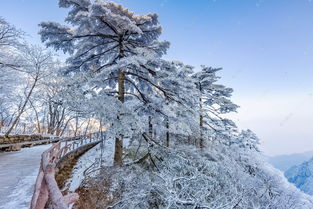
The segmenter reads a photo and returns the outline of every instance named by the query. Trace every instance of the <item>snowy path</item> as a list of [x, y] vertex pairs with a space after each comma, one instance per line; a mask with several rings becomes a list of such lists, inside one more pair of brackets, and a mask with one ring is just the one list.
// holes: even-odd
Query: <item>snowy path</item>
[[32, 148], [25, 148], [20, 151], [14, 152], [4, 153], [0, 153], [0, 209], [25, 209], [29, 208], [29, 204], [31, 199], [34, 184], [38, 173], [40, 158], [42, 153], [52, 145], [42, 145], [40, 146], [36, 146]]

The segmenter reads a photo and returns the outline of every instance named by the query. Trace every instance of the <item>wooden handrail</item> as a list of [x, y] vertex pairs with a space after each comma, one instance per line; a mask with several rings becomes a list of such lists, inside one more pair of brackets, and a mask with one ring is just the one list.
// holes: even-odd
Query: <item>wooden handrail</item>
[[[79, 198], [78, 193], [73, 193], [63, 196], [59, 188], [55, 179], [56, 165], [65, 155], [83, 146], [100, 141], [100, 137], [99, 133], [89, 134], [89, 143], [85, 136], [81, 137], [76, 137], [68, 138], [53, 145], [42, 154], [41, 159], [39, 171], [36, 181], [34, 191], [31, 202], [30, 209], [44, 209], [47, 202], [50, 197], [51, 203], [54, 209], [68, 209], [71, 204], [76, 202]], [[77, 145], [75, 149], [75, 144]]]
[[56, 137], [52, 138], [40, 140], [32, 141], [23, 142], [8, 144], [2, 144], [1, 143], [0, 148], [8, 148], [15, 145], [25, 146], [26, 145], [33, 145], [46, 143], [57, 142], [61, 140], [59, 137]]

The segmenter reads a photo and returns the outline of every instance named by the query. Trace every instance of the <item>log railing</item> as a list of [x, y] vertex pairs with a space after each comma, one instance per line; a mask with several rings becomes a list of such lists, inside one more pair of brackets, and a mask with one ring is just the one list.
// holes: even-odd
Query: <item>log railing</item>
[[49, 198], [51, 201], [52, 208], [57, 209], [68, 209], [70, 205], [77, 201], [79, 197], [77, 193], [73, 193], [63, 196], [59, 188], [55, 179], [56, 166], [59, 161], [66, 155], [71, 152], [76, 150], [81, 147], [86, 145], [99, 142], [101, 139], [101, 133], [94, 133], [86, 136], [69, 138], [63, 140], [53, 145], [47, 150], [42, 154], [39, 172], [37, 177], [33, 195], [31, 203], [30, 209], [44, 209]]

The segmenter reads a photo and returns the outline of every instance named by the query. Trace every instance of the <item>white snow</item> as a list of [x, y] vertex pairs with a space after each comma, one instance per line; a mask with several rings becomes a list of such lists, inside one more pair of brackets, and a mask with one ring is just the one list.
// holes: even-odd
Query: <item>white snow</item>
[[15, 152], [4, 153], [0, 153], [0, 209], [23, 209], [29, 208], [29, 204], [31, 200], [33, 189], [38, 172], [41, 154], [52, 145], [43, 145], [41, 146], [36, 146], [32, 148], [25, 148], [19, 151]]
[[99, 145], [95, 146], [95, 147], [88, 151], [79, 158], [76, 164], [73, 169], [73, 171], [70, 178], [67, 181], [63, 190], [67, 189], [72, 192], [76, 192], [74, 191], [79, 187], [81, 183], [84, 178], [84, 171], [90, 167], [95, 162], [97, 157], [99, 157], [100, 156], [96, 153], [100, 153], [99, 149], [100, 149]]
[[113, 140], [108, 141], [105, 141], [104, 145], [105, 149], [104, 148], [105, 152], [101, 156], [101, 143], [91, 149], [81, 156], [74, 167], [71, 176], [67, 181], [63, 190], [67, 190], [67, 189], [72, 192], [76, 192], [74, 191], [79, 187], [82, 182], [84, 178], [84, 171], [85, 171], [92, 166], [99, 166], [99, 164], [95, 164], [102, 158], [102, 160], [103, 165], [109, 166], [113, 165], [113, 157], [112, 159], [114, 148], [114, 143], [112, 143]]

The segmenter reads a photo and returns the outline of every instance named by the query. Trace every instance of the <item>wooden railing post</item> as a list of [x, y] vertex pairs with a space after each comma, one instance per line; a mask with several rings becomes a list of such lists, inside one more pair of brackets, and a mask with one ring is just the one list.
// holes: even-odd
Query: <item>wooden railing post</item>
[[[76, 137], [65, 139], [65, 145], [60, 141], [51, 147], [42, 154], [40, 167], [39, 172], [37, 177], [34, 191], [31, 203], [31, 209], [44, 209], [49, 197], [51, 199], [51, 203], [53, 208], [60, 209], [68, 209], [70, 204], [78, 200], [78, 194], [74, 193], [64, 196], [62, 194], [60, 190], [57, 185], [55, 178], [55, 167], [56, 163], [60, 160], [69, 152], [75, 150], [75, 146], [76, 144], [76, 149], [87, 144], [88, 144], [88, 140], [86, 136], [82, 136], [78, 138]], [[89, 143], [94, 142], [99, 141], [97, 137], [94, 137], [98, 134], [89, 134]]]
[[43, 162], [41, 160], [41, 163], [39, 173], [36, 180], [35, 186], [34, 193], [32, 197], [30, 209], [42, 209], [45, 207], [46, 203], [48, 200], [48, 188], [44, 179], [44, 172], [42, 166], [43, 166]]
[[60, 209], [68, 209], [70, 204], [76, 202], [79, 198], [79, 197], [77, 193], [73, 193], [68, 196], [63, 196], [59, 188], [55, 179], [55, 164], [53, 163], [49, 163], [51, 164], [48, 164], [45, 170], [45, 180], [48, 186], [49, 190], [49, 195], [51, 199], [51, 203], [53, 208]]

